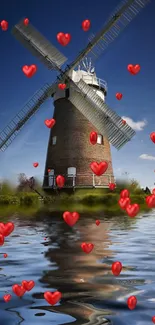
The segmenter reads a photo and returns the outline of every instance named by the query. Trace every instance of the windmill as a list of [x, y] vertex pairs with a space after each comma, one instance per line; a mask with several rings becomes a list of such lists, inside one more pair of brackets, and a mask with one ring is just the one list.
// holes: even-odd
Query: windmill
[[[108, 46], [133, 19], [150, 0], [124, 0], [111, 16], [101, 31], [97, 34], [92, 36], [88, 44], [85, 49], [81, 51], [73, 62], [62, 70], [62, 66], [68, 59], [62, 54], [48, 41], [30, 24], [25, 26], [22, 19], [13, 29], [13, 35], [50, 70], [55, 70], [59, 72], [57, 79], [52, 85], [46, 84], [36, 92], [23, 108], [0, 134], [0, 149], [3, 151], [9, 146], [28, 120], [38, 111], [40, 107], [47, 98], [53, 97], [55, 109], [54, 116], [56, 120], [56, 124], [50, 133], [44, 177], [43, 188], [48, 189], [55, 188], [55, 176], [59, 174], [66, 176], [66, 187], [85, 187], [100, 186], [107, 187], [109, 182], [113, 181], [113, 172], [111, 160], [110, 143], [116, 148], [119, 149], [127, 143], [136, 134], [128, 124], [123, 125], [122, 120], [114, 111], [109, 108], [105, 102], [105, 98], [107, 93], [107, 86], [106, 82], [96, 77], [95, 71], [88, 57], [90, 55], [96, 60], [105, 50]], [[106, 174], [97, 178], [90, 170], [89, 164], [95, 160], [99, 162], [103, 160], [107, 160], [109, 166]], [[93, 130], [98, 132], [98, 144], [94, 146], [89, 145], [89, 133]], [[58, 88], [58, 83], [65, 83], [67, 87], [64, 91]], [[73, 70], [79, 65], [78, 71]], [[48, 169], [52, 170], [48, 174]]]

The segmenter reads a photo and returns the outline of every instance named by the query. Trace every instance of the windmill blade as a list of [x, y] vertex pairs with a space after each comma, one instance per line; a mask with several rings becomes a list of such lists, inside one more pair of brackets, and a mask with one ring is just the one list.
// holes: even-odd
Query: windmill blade
[[115, 13], [109, 20], [98, 34], [91, 39], [86, 48], [82, 51], [80, 53], [70, 66], [66, 68], [66, 72], [67, 71], [74, 69], [85, 56], [89, 54], [93, 55], [95, 59], [99, 57], [101, 55], [111, 42], [113, 42], [117, 36], [119, 36], [120, 33], [137, 15], [150, 1], [151, 0], [124, 0], [117, 11]]
[[50, 85], [46, 84], [36, 92], [27, 103], [23, 108], [10, 122], [7, 127], [5, 127], [3, 131], [0, 134], [0, 150], [5, 151], [6, 149], [12, 142], [19, 133], [22, 128], [29, 120], [38, 110], [45, 100], [53, 94], [55, 90], [56, 84]]
[[123, 125], [122, 120], [116, 113], [112, 111], [96, 93], [96, 92], [89, 87], [82, 79], [76, 84], [72, 82], [72, 86], [69, 99], [72, 104], [93, 124], [102, 135], [106, 137], [109, 141], [116, 149], [120, 149], [124, 145], [135, 135], [135, 131], [127, 124]]
[[42, 62], [46, 65], [48, 69], [53, 70], [57, 69], [57, 67], [61, 67], [67, 60], [67, 58], [56, 49], [49, 41], [30, 24], [26, 26], [24, 24], [23, 20], [13, 28], [12, 32], [16, 39], [21, 42], [24, 47], [25, 47]]

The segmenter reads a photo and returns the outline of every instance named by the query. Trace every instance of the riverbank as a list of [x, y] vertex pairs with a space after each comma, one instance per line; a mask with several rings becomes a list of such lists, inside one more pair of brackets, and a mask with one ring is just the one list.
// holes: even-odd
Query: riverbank
[[[16, 213], [22, 215], [26, 216], [43, 215], [49, 215], [55, 211], [66, 211], [64, 210], [83, 212], [96, 212], [103, 211], [105, 215], [114, 216], [125, 215], [126, 213], [120, 209], [118, 202], [120, 195], [119, 196], [120, 191], [118, 189], [114, 192], [110, 192], [109, 189], [105, 190], [105, 189], [90, 189], [88, 190], [78, 190], [71, 194], [70, 195], [64, 192], [60, 191], [58, 195], [47, 196], [45, 202], [39, 200], [39, 196], [35, 193], [30, 192], [28, 193], [23, 193], [17, 196], [17, 195], [10, 196], [0, 195], [0, 215], [3, 216]], [[140, 206], [140, 212], [146, 212], [150, 211], [145, 202], [146, 193], [142, 192], [136, 191], [130, 194], [131, 202], [134, 203], [138, 203]]]

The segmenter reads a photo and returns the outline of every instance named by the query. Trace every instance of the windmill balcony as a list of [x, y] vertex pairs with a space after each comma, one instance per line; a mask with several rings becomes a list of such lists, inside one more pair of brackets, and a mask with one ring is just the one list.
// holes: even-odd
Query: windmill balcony
[[105, 89], [106, 93], [108, 90], [107, 82], [105, 80], [98, 78], [95, 76], [88, 76], [84, 75], [83, 77], [82, 75], [82, 79], [88, 84], [89, 84], [91, 80], [91, 85], [93, 86], [94, 84], [94, 86], [98, 85], [100, 89]]
[[[112, 176], [114, 175], [106, 174], [105, 174], [101, 176], [97, 176], [94, 174], [86, 174], [88, 175], [83, 174], [71, 175], [72, 174], [69, 175], [65, 174], [67, 175], [62, 175], [65, 179], [65, 184], [63, 188], [69, 189], [70, 188], [76, 189], [81, 188], [108, 188], [109, 183], [115, 183], [115, 178]], [[57, 189], [56, 180], [57, 175], [49, 175], [44, 177], [43, 188], [44, 190]]]

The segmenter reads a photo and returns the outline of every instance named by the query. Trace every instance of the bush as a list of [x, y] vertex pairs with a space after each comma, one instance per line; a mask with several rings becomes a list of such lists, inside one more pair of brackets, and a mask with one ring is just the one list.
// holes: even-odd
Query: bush
[[33, 193], [29, 192], [31, 193], [25, 193], [21, 195], [20, 196], [20, 204], [22, 205], [29, 206], [34, 205], [39, 203], [39, 198], [37, 194]]
[[6, 205], [19, 204], [20, 202], [19, 198], [17, 196], [7, 195], [0, 195], [0, 205]]
[[119, 200], [119, 196], [117, 194], [113, 193], [109, 193], [105, 194], [101, 195], [103, 196], [96, 195], [98, 196], [93, 195], [89, 195], [89, 194], [82, 199], [81, 200], [82, 203], [85, 204], [90, 205], [97, 204], [101, 204], [112, 205], [117, 204], [118, 200]]

